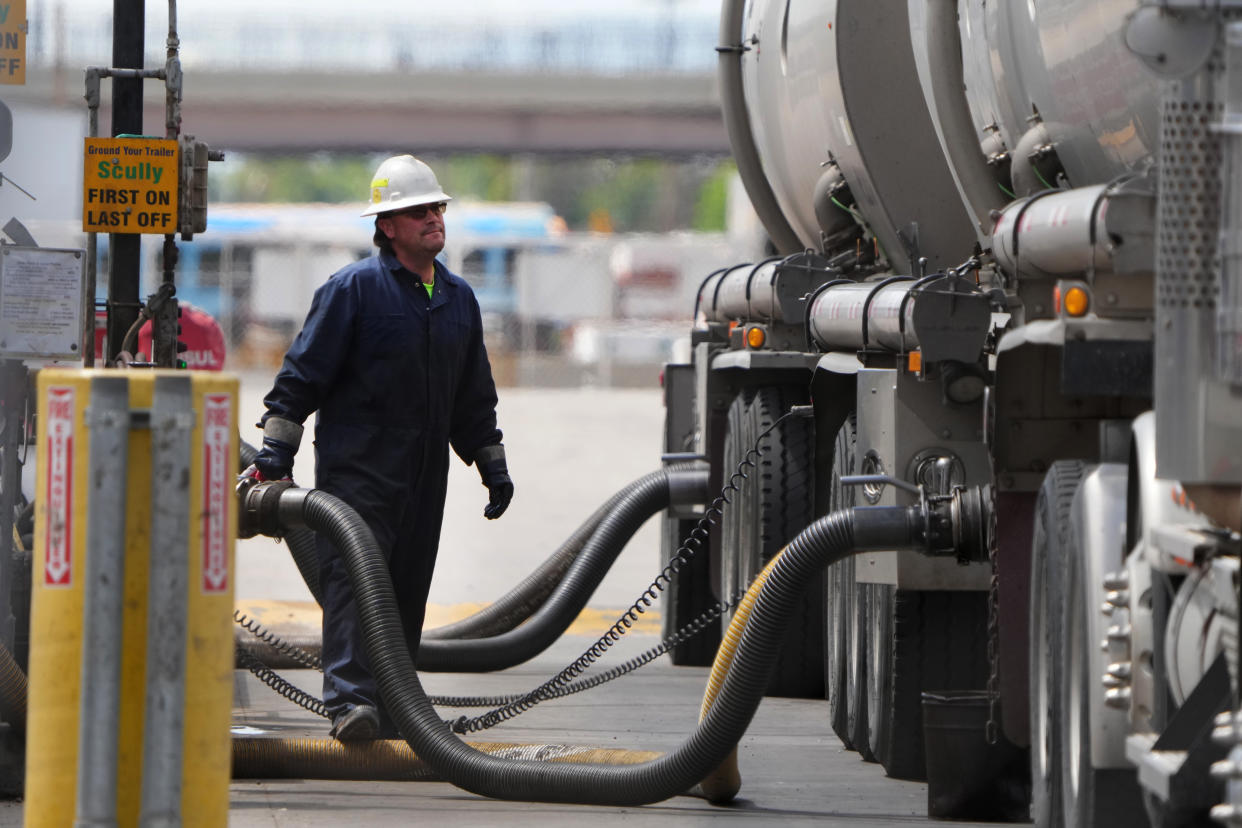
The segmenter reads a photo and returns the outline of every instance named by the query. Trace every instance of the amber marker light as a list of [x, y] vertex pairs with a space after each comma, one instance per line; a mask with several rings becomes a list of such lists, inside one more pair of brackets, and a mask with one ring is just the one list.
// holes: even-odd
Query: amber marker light
[[764, 329], [760, 327], [750, 327], [746, 333], [746, 340], [749, 347], [753, 349], [757, 349], [762, 348], [766, 340], [766, 335]]
[[909, 372], [916, 374], [921, 373], [922, 363], [921, 351], [917, 350], [908, 352], [907, 357], [907, 367]]
[[1089, 311], [1090, 299], [1088, 292], [1082, 287], [1074, 286], [1065, 291], [1062, 300], [1065, 312], [1069, 317], [1082, 317]]

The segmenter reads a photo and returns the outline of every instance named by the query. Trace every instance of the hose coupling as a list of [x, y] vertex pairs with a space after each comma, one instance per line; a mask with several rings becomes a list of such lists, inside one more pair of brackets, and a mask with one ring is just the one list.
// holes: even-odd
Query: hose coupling
[[709, 485], [709, 466], [705, 463], [696, 463], [692, 465], [666, 466], [665, 471], [668, 482], [670, 506], [690, 506], [707, 503], [710, 499]]
[[238, 537], [242, 539], [250, 538], [260, 534], [272, 537], [281, 537], [286, 509], [281, 508], [282, 496], [286, 491], [293, 488], [295, 484], [291, 480], [269, 481], [257, 481], [252, 478], [245, 478], [238, 484], [237, 493], [239, 498], [238, 521]]
[[960, 563], [988, 561], [995, 542], [995, 504], [994, 491], [990, 485], [956, 489], [951, 496], [950, 512], [953, 531], [953, 547]]
[[919, 551], [934, 557], [956, 557], [961, 564], [988, 560], [992, 527], [991, 528], [992, 503], [991, 486], [957, 487], [949, 494], [924, 497], [922, 509], [924, 521]]
[[924, 488], [886, 476], [860, 476], [842, 478], [843, 483], [855, 485], [865, 482], [881, 482], [893, 484], [916, 495], [918, 502], [907, 506], [867, 506], [853, 508], [855, 544], [858, 549], [893, 549], [908, 548], [933, 557], [956, 557], [960, 564], [987, 560], [991, 543], [993, 498], [990, 486], [956, 487], [949, 494], [929, 496]]

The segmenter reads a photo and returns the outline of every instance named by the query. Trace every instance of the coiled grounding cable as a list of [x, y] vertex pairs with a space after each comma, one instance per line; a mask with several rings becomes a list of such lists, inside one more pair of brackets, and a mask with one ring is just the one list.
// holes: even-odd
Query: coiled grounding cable
[[[740, 491], [741, 482], [748, 478], [747, 471], [756, 468], [756, 460], [766, 453], [763, 439], [793, 413], [786, 413], [762, 432], [740, 461], [721, 491], [657, 577], [635, 602], [591, 648], [550, 680], [525, 694], [496, 697], [432, 697], [432, 704], [453, 707], [495, 707], [486, 714], [473, 718], [461, 717], [449, 723], [456, 733], [480, 732], [519, 715], [543, 701], [563, 697], [595, 687], [640, 668], [675, 646], [699, 633], [736, 603], [743, 591], [716, 603], [655, 647], [617, 667], [582, 680], [574, 680], [625, 634], [671, 582], [672, 576], [703, 549], [711, 525], [716, 525], [724, 504], [733, 504], [730, 495]], [[305, 665], [321, 669], [318, 658], [280, 640], [257, 625], [242, 625], [273, 647]], [[592, 515], [562, 548], [570, 547], [591, 527], [597, 527], [603, 516], [649, 478], [643, 478], [620, 491]], [[319, 709], [303, 703], [285, 691], [290, 686], [254, 657], [243, 664], [274, 690], [322, 716]], [[521, 587], [509, 594], [522, 592]]]

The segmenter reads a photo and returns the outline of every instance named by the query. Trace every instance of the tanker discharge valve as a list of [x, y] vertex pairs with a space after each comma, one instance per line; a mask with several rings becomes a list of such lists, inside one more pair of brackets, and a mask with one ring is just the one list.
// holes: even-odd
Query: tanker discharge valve
[[891, 485], [916, 497], [917, 502], [900, 509], [889, 506], [855, 507], [854, 512], [860, 519], [856, 522], [855, 539], [859, 548], [884, 548], [892, 542], [874, 542], [867, 536], [872, 532], [885, 538], [902, 537], [909, 548], [933, 557], [955, 557], [961, 565], [988, 560], [990, 544], [993, 500], [991, 486], [955, 487], [950, 493], [929, 495], [925, 488], [888, 475], [863, 475], [841, 476], [840, 481], [843, 486], [868, 485], [878, 486]]

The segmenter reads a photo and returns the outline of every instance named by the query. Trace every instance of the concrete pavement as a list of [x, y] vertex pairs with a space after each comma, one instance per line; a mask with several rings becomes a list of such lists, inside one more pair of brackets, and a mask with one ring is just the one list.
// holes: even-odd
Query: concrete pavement
[[[687, 795], [637, 808], [491, 801], [438, 781], [404, 782], [354, 782], [319, 780], [235, 780], [231, 787], [230, 824], [236, 826], [335, 826], [349, 823], [372, 826], [438, 823], [450, 826], [490, 826], [673, 825], [887, 826], [926, 823], [926, 784], [885, 779], [881, 769], [844, 750], [830, 730], [823, 701], [766, 698], [739, 749], [742, 789], [738, 800], [724, 808]], [[668, 751], [680, 744], [695, 725], [708, 670], [673, 666], [662, 658], [633, 674], [570, 698], [550, 701], [513, 720], [468, 740], [544, 745], [579, 745], [614, 749]], [[504, 694], [532, 689], [583, 651], [594, 637], [576, 635], [563, 637], [554, 647], [529, 663], [495, 674], [423, 674], [421, 678], [429, 694]], [[234, 724], [270, 735], [325, 737], [327, 724], [289, 704], [245, 674], [239, 674]], [[627, 644], [626, 653], [658, 643], [655, 636], [643, 633]], [[294, 670], [288, 674], [311, 690], [318, 676]], [[443, 709], [446, 717], [480, 712]]]

